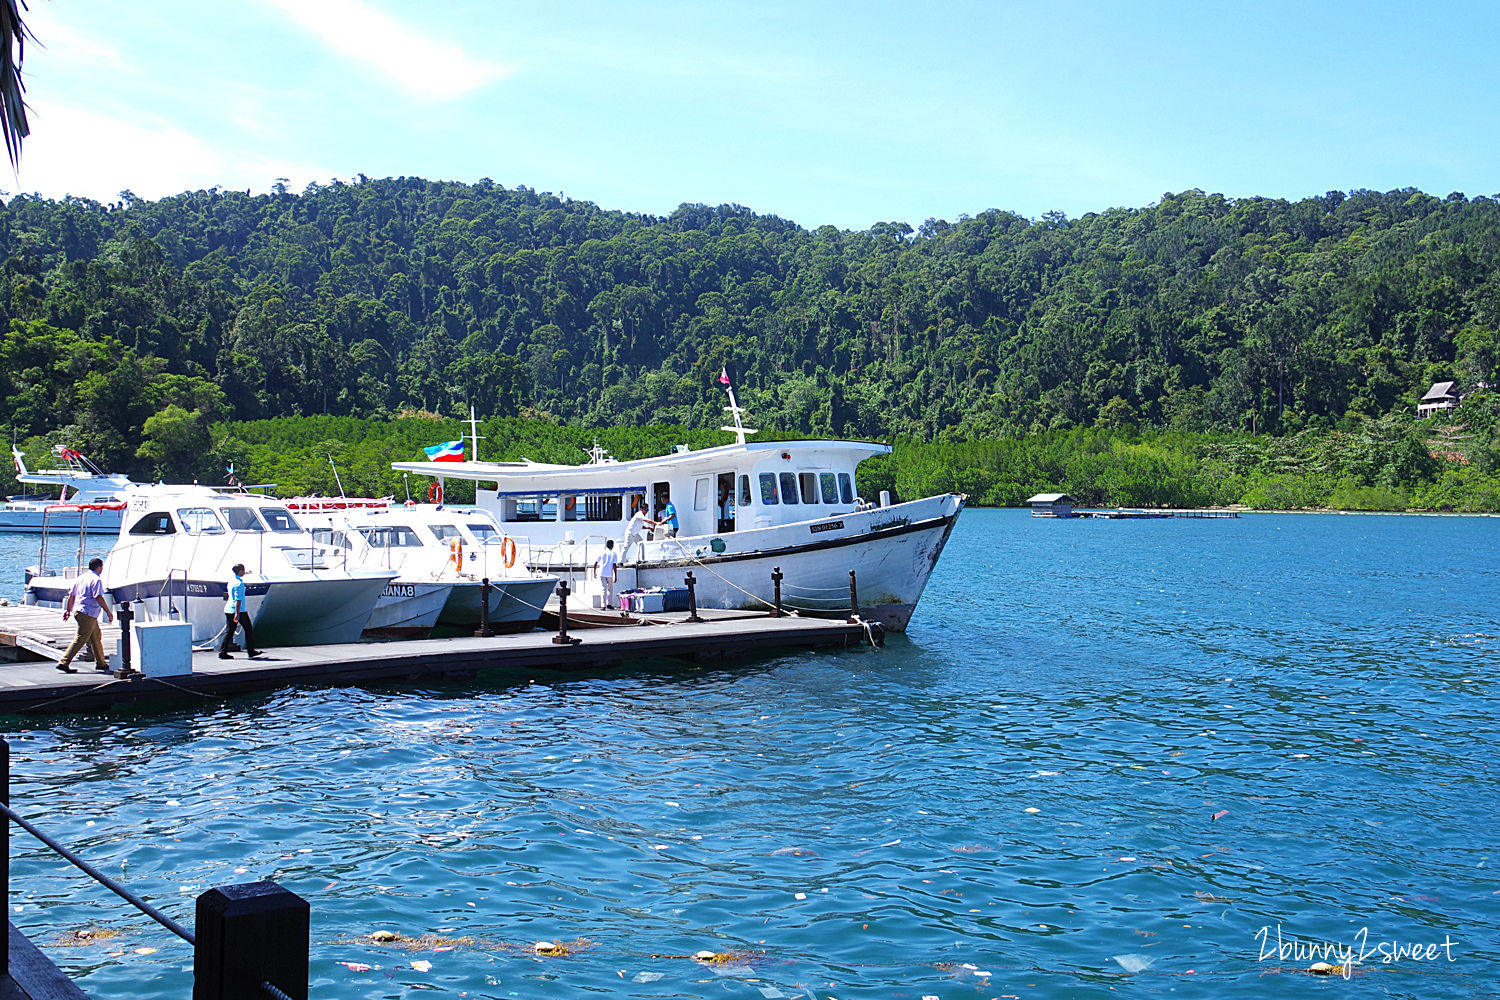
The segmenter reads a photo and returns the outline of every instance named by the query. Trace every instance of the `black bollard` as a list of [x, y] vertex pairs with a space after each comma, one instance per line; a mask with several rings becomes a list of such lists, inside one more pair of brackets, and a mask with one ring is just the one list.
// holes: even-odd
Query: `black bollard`
[[772, 579], [774, 586], [774, 608], [772, 616], [777, 618], [785, 616], [782, 608], [781, 583], [783, 576], [779, 566], [773, 567]]
[[850, 616], [847, 620], [850, 624], [858, 621], [860, 619], [855, 570], [849, 571], [851, 610]]
[[491, 589], [490, 579], [486, 577], [481, 580], [480, 591], [479, 625], [474, 633], [474, 637], [485, 638], [492, 637], [494, 633], [489, 626], [489, 600]]
[[685, 583], [688, 590], [689, 600], [689, 617], [685, 620], [696, 623], [704, 621], [697, 612], [696, 589], [695, 591], [696, 581], [693, 573], [690, 571], [686, 574]]
[[559, 598], [559, 633], [551, 639], [554, 644], [570, 645], [581, 643], [581, 639], [569, 636], [567, 632], [567, 599], [570, 589], [566, 580], [559, 583], [557, 590]]
[[310, 919], [308, 902], [271, 881], [212, 888], [197, 898], [194, 955], [193, 1000], [264, 1000], [269, 994], [261, 988], [266, 982], [294, 1000], [308, 1000]]
[[129, 601], [121, 603], [118, 612], [118, 619], [121, 630], [121, 675], [129, 675], [132, 671], [131, 623], [135, 615]]

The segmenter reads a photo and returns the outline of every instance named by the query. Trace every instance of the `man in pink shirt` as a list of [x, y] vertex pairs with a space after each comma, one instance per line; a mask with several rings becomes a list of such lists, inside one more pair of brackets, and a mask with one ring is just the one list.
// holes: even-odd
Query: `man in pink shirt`
[[69, 664], [86, 643], [90, 648], [98, 671], [108, 672], [110, 668], [104, 652], [99, 620], [101, 612], [107, 622], [113, 619], [99, 574], [104, 565], [103, 559], [96, 557], [90, 561], [88, 571], [78, 577], [64, 601], [63, 620], [76, 613], [77, 635], [66, 651], [57, 666], [58, 670], [69, 673], [77, 672]]

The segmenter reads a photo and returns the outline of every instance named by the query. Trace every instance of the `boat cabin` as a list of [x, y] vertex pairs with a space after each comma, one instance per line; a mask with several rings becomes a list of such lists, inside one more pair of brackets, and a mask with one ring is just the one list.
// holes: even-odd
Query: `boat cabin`
[[856, 510], [862, 502], [855, 492], [854, 468], [862, 459], [889, 450], [885, 445], [823, 441], [795, 441], [729, 445], [695, 452], [680, 450], [669, 455], [629, 462], [600, 459], [580, 467], [523, 463], [396, 463], [395, 469], [476, 481], [476, 505], [492, 512], [508, 534], [560, 538], [594, 536], [621, 538], [634, 511], [643, 506], [649, 520], [662, 521], [675, 511], [679, 536], [712, 536], [831, 517]]

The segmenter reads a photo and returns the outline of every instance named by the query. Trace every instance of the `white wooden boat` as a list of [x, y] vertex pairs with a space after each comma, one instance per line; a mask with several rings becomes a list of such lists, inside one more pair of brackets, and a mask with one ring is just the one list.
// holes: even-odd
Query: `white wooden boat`
[[[590, 571], [610, 538], [621, 556], [617, 589], [683, 586], [688, 571], [694, 575], [698, 601], [702, 607], [767, 609], [774, 599], [773, 572], [780, 569], [782, 606], [810, 613], [845, 616], [851, 609], [850, 572], [855, 574], [860, 615], [899, 632], [906, 627], [967, 497], [949, 493], [902, 503], [866, 500], [855, 495], [854, 470], [863, 459], [891, 450], [883, 444], [826, 440], [749, 443], [731, 394], [736, 443], [697, 451], [681, 448], [662, 456], [619, 463], [596, 449], [588, 463], [577, 465], [482, 461], [396, 462], [393, 469], [434, 477], [440, 486], [450, 479], [475, 482], [477, 506], [493, 513], [518, 562], [533, 571], [564, 578], [586, 607], [600, 586]], [[675, 506], [680, 526], [676, 538], [661, 531], [641, 545], [626, 547], [625, 528], [635, 505], [643, 500], [656, 520], [668, 500]]]

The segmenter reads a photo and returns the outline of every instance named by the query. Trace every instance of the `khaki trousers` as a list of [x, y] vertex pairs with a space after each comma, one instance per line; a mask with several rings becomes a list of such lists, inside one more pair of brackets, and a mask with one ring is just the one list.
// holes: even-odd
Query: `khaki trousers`
[[77, 635], [65, 652], [60, 662], [61, 667], [69, 665], [78, 652], [87, 644], [93, 654], [97, 668], [107, 669], [109, 663], [104, 653], [102, 635], [97, 617], [75, 611], [74, 617], [77, 624]]

